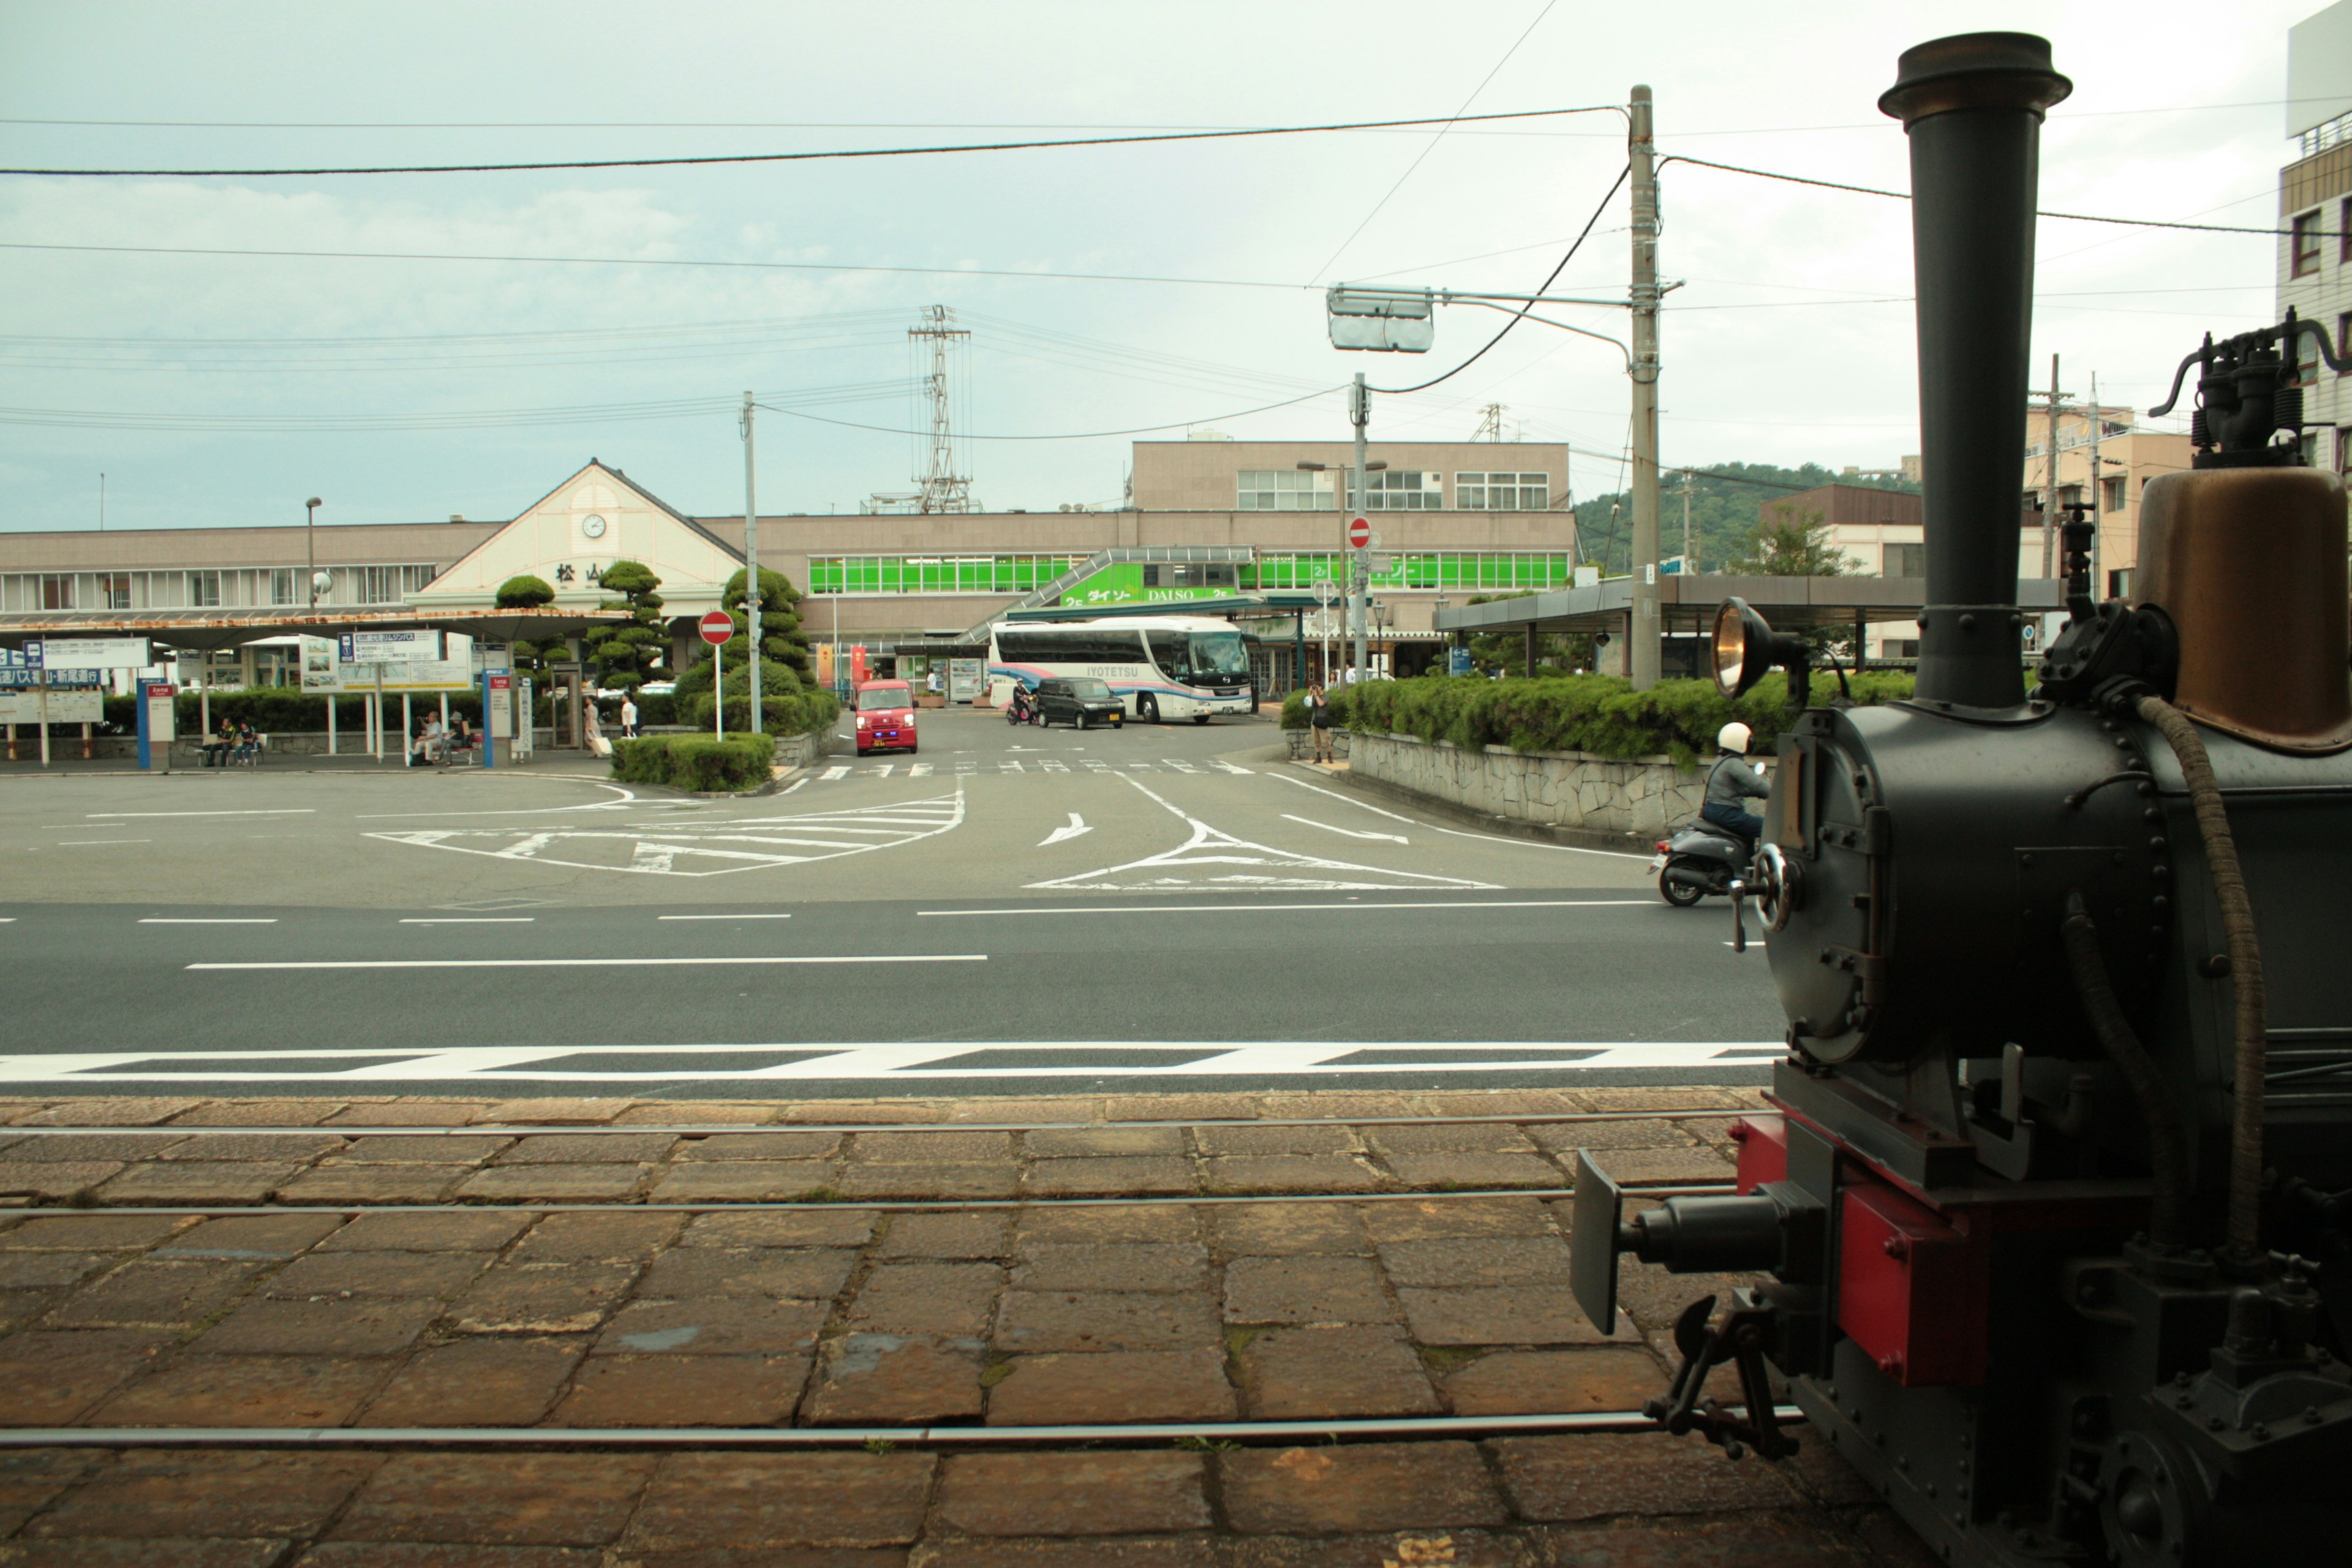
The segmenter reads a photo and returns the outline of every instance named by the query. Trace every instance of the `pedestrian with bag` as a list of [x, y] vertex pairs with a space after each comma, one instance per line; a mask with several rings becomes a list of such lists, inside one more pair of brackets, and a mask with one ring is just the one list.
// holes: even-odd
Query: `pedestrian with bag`
[[1320, 682], [1309, 682], [1305, 699], [1313, 749], [1311, 761], [1318, 763], [1333, 763], [1330, 710], [1329, 700]]

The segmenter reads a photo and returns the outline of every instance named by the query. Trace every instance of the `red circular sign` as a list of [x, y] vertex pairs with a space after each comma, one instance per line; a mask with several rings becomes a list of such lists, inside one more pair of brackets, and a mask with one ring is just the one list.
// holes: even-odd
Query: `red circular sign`
[[714, 646], [723, 645], [734, 637], [734, 626], [731, 618], [726, 612], [714, 609], [705, 614], [698, 622], [699, 634], [704, 641]]
[[1347, 528], [1347, 540], [1350, 548], [1359, 549], [1368, 548], [1371, 541], [1371, 529], [1367, 519], [1360, 516], [1350, 520]]

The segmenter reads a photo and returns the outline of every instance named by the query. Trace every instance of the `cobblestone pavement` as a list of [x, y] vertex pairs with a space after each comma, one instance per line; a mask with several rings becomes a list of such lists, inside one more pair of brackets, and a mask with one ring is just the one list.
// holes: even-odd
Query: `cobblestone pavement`
[[[0, 1221], [0, 1425], [20, 1427], [533, 1427], [556, 1441], [584, 1427], [1026, 1426], [1626, 1411], [1664, 1386], [1664, 1331], [1683, 1302], [1728, 1282], [1627, 1269], [1628, 1331], [1604, 1341], [1567, 1291], [1567, 1203], [1548, 1194], [1448, 1195], [1441, 1187], [1566, 1186], [1556, 1162], [1580, 1143], [1618, 1174], [1654, 1181], [1727, 1179], [1728, 1118], [1671, 1114], [1751, 1103], [1744, 1090], [835, 1103], [28, 1100], [0, 1105], [0, 1167], [26, 1206]], [[0, 1564], [474, 1565], [1024, 1563], [1550, 1563], [1901, 1562], [1906, 1541], [1831, 1458], [1733, 1465], [1695, 1440], [1582, 1433], [1286, 1447], [1198, 1444], [943, 1453], [872, 1443], [866, 1451], [24, 1449], [0, 1452]], [[1054, 1203], [1066, 1193], [1193, 1194], [1223, 1187], [1294, 1194], [1271, 1203]], [[1612, 1120], [1379, 1123], [1374, 1117], [1612, 1115]], [[109, 1205], [271, 1205], [271, 1213], [106, 1213]], [[789, 1210], [741, 1206], [815, 1190], [838, 1199]], [[173, 1129], [65, 1136], [28, 1129], [113, 1124]], [[976, 1199], [1005, 1205], [887, 1208], [877, 1203]]]

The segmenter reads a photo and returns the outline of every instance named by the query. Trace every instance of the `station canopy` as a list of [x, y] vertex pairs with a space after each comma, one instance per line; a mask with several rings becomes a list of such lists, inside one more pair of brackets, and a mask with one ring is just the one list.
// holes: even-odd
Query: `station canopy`
[[45, 611], [0, 616], [0, 647], [20, 647], [27, 639], [55, 637], [144, 637], [172, 648], [192, 652], [226, 649], [288, 635], [334, 637], [347, 632], [404, 629], [437, 630], [466, 635], [479, 643], [509, 644], [519, 640], [543, 641], [580, 636], [593, 626], [621, 625], [630, 620], [627, 611], [561, 607], [475, 610], [427, 614], [408, 605], [261, 607], [227, 609]]

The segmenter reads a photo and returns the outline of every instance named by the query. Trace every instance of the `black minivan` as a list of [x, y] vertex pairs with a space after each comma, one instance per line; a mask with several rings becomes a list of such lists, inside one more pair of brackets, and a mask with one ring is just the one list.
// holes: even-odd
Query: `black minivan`
[[1045, 725], [1068, 721], [1082, 730], [1100, 721], [1118, 726], [1124, 722], [1125, 710], [1122, 700], [1112, 693], [1104, 680], [1095, 678], [1055, 678], [1040, 681], [1034, 692]]

